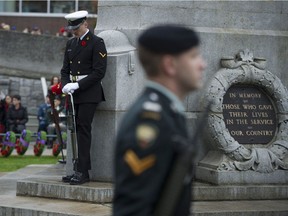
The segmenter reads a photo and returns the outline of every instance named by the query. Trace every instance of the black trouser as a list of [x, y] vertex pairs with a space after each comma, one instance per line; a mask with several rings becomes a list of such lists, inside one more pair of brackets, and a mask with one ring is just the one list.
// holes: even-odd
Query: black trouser
[[9, 130], [14, 132], [17, 133], [22, 133], [23, 130], [26, 129], [25, 125], [17, 124], [13, 124], [9, 125]]
[[96, 108], [98, 104], [96, 103], [88, 103], [90, 104], [84, 103], [86, 104], [75, 104], [76, 124], [77, 135], [78, 149], [78, 160], [77, 171], [84, 173], [88, 173], [88, 172], [91, 168], [90, 152], [91, 144], [91, 126], [96, 109]]

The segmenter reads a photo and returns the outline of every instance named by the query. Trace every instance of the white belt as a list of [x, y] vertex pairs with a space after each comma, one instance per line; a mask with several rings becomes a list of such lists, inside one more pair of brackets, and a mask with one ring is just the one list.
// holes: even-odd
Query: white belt
[[80, 75], [74, 76], [70, 75], [70, 80], [73, 82], [77, 82], [88, 76], [89, 75]]

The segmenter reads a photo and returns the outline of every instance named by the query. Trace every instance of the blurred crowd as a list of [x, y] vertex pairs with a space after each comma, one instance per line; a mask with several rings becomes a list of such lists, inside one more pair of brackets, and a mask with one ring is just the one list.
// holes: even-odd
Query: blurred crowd
[[[38, 112], [37, 116], [39, 123], [38, 131], [43, 131], [47, 132], [48, 135], [54, 135], [56, 134], [55, 125], [53, 118], [53, 114], [50, 100], [49, 95], [47, 95], [44, 103], [39, 106]], [[66, 118], [65, 99], [65, 95], [56, 95], [54, 101], [54, 106], [58, 113], [59, 119], [59, 125], [62, 132], [66, 131]], [[60, 78], [54, 75], [51, 79], [49, 88], [60, 83]], [[47, 147], [51, 149], [56, 138], [48, 137], [47, 142]]]
[[4, 133], [7, 131], [12, 131], [16, 133], [20, 133], [27, 127], [25, 126], [28, 121], [28, 116], [26, 107], [22, 106], [21, 103], [21, 96], [19, 95], [12, 95], [14, 96], [6, 95], [6, 96], [1, 93], [0, 110], [0, 133]]
[[[21, 101], [21, 95], [15, 95], [12, 96], [8, 95], [4, 95], [1, 91], [0, 96], [0, 134], [6, 133], [8, 131], [12, 131], [19, 134], [26, 128], [26, 124], [28, 121], [28, 115], [26, 107], [22, 106]], [[48, 95], [47, 95], [44, 103], [40, 105], [38, 109], [37, 118], [39, 123], [38, 127], [38, 131], [45, 131], [49, 135], [56, 135], [55, 124], [53, 118], [52, 111], [51, 102]], [[57, 95], [53, 101], [55, 109], [56, 109], [59, 115], [59, 125], [62, 132], [66, 131], [66, 118], [65, 99], [65, 95]], [[53, 76], [50, 82], [50, 86], [52, 86], [60, 83], [60, 78], [56, 76]], [[56, 139], [48, 136], [47, 143], [47, 148], [52, 148], [53, 144]], [[0, 136], [0, 140], [2, 140], [2, 136]]]
[[[22, 31], [24, 33], [35, 35], [42, 35], [42, 34], [46, 35], [50, 35], [52, 34], [48, 31], [44, 31], [39, 27], [35, 25], [31, 27], [27, 27], [22, 30], [19, 30]], [[65, 28], [66, 27], [61, 27], [56, 34], [56, 36], [71, 37], [72, 37], [72, 33]], [[1, 23], [0, 28], [2, 30], [11, 31], [20, 31], [15, 28], [17, 27], [16, 26], [12, 26], [6, 23]]]

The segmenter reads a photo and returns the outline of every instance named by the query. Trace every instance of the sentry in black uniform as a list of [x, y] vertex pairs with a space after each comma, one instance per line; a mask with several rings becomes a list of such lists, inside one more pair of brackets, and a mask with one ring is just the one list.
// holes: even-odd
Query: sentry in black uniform
[[[186, 125], [185, 110], [181, 101], [188, 92], [201, 86], [200, 81], [204, 67], [204, 63], [198, 51], [199, 39], [193, 30], [186, 28], [173, 25], [164, 25], [150, 28], [143, 33], [138, 40], [139, 46], [139, 57], [149, 80], [144, 91], [128, 111], [119, 127], [119, 130], [116, 142], [115, 165], [115, 194], [113, 204], [113, 216], [149, 216], [154, 215], [155, 207], [160, 198], [163, 187], [171, 169], [176, 156], [183, 150], [183, 146], [175, 138], [189, 139]], [[175, 210], [171, 215], [180, 216], [185, 216], [190, 214], [191, 195], [191, 180], [184, 184], [179, 202]]]
[[91, 168], [90, 154], [91, 140], [91, 125], [96, 108], [99, 103], [106, 100], [105, 99], [101, 81], [105, 76], [107, 60], [107, 53], [103, 39], [96, 36], [87, 29], [86, 19], [88, 12], [86, 11], [79, 11], [68, 15], [64, 17], [68, 20], [68, 28], [72, 29], [75, 36], [67, 42], [63, 64], [61, 71], [61, 82], [63, 87], [62, 91], [66, 93], [70, 92], [73, 93], [76, 115], [77, 140], [78, 142], [78, 160], [77, 171], [74, 175], [63, 177], [63, 182], [70, 182], [70, 184], [81, 184], [89, 181], [89, 176], [88, 172]]

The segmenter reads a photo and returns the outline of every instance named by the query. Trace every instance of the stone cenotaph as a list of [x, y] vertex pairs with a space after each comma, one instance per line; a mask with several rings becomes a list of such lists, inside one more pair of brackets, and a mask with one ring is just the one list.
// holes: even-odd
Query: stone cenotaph
[[197, 179], [216, 184], [279, 184], [288, 183], [288, 92], [278, 77], [266, 69], [266, 59], [253, 56], [252, 52], [247, 49], [238, 53], [236, 57], [222, 57], [221, 62], [222, 68], [215, 74], [208, 88], [205, 98], [213, 103], [209, 114], [207, 131], [209, 136], [207, 142], [211, 145], [211, 149], [205, 157], [198, 163], [196, 175]]

